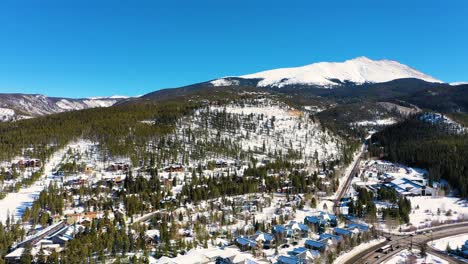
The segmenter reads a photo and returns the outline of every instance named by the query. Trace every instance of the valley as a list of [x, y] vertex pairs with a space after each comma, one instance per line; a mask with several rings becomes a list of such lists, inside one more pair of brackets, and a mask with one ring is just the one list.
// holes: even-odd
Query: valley
[[[466, 102], [462, 85], [452, 86], [394, 61], [358, 58], [341, 63], [322, 63], [291, 69], [281, 69], [238, 77], [228, 77], [178, 88], [157, 91], [135, 98], [108, 97], [73, 100], [21, 95], [21, 99], [1, 99], [11, 95], [1, 95], [0, 152], [0, 260], [10, 264], [25, 261], [44, 263], [292, 263], [354, 263], [357, 258], [373, 263], [419, 256], [426, 241], [421, 232], [432, 230], [441, 238], [454, 234], [445, 229], [454, 226], [466, 233], [465, 222], [468, 218], [466, 180]], [[419, 252], [408, 251], [408, 242], [397, 244], [393, 240], [414, 237]], [[440, 91], [445, 93], [422, 102], [413, 94], [431, 94]], [[449, 252], [428, 252], [439, 258], [453, 260]], [[391, 251], [379, 252], [386, 244]], [[366, 65], [367, 71], [356, 71]], [[45, 103], [32, 102], [32, 97]]]

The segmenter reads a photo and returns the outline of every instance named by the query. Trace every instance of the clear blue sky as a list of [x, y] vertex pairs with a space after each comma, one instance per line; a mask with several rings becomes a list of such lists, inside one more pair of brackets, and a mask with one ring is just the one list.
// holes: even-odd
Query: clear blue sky
[[81, 97], [111, 95], [139, 95], [162, 88], [175, 87], [229, 75], [239, 75], [273, 68], [305, 65], [319, 61], [341, 61], [359, 56], [365, 56], [375, 59], [394, 59], [447, 82], [468, 80], [468, 0], [383, 1], [320, 1], [206, 0], [94, 1], [4, 0], [0, 2], [0, 92], [40, 93], [53, 96]]

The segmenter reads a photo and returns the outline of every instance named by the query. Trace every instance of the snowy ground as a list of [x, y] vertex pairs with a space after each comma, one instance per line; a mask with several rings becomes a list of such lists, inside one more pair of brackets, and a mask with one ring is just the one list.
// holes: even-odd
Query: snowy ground
[[44, 187], [42, 182], [37, 182], [31, 186], [27, 188], [23, 188], [17, 193], [11, 193], [7, 195], [4, 199], [0, 200], [0, 222], [6, 223], [5, 222], [9, 215], [11, 219], [13, 217], [17, 220], [22, 214], [25, 208], [31, 206], [33, 201], [37, 198], [39, 193]]
[[[313, 166], [317, 157], [321, 161], [339, 158], [342, 141], [324, 129], [310, 118], [309, 114], [292, 108], [284, 104], [278, 103], [265, 99], [258, 99], [250, 103], [240, 104], [232, 103], [223, 107], [212, 106], [197, 110], [193, 116], [182, 120], [177, 128], [179, 141], [188, 136], [182, 132], [188, 130], [197, 135], [197, 139], [203, 141], [211, 141], [230, 140], [245, 152], [250, 151], [257, 153], [265, 153], [286, 155], [291, 149], [302, 155], [301, 162], [310, 162]], [[221, 129], [214, 124], [221, 118], [225, 119], [228, 125]]]
[[15, 114], [14, 110], [6, 108], [0, 108], [0, 122], [3, 121], [7, 121], [12, 120]]
[[47, 161], [44, 167], [44, 174], [42, 178], [34, 183], [30, 187], [21, 188], [19, 192], [15, 193], [9, 193], [4, 199], [0, 200], [0, 221], [5, 222], [8, 216], [12, 216], [16, 219], [20, 218], [27, 207], [31, 206], [33, 201], [37, 198], [39, 194], [44, 188], [48, 186], [53, 179], [52, 173], [54, 169], [60, 162], [62, 158], [68, 149], [67, 146], [53, 154], [51, 158]]
[[386, 126], [394, 124], [398, 121], [397, 120], [393, 118], [384, 118], [386, 119], [369, 120], [361, 121], [353, 123], [350, 125], [363, 126]]
[[450, 263], [440, 258], [433, 255], [429, 254], [424, 258], [418, 255], [416, 251], [413, 253], [407, 250], [404, 250], [390, 259], [382, 263], [387, 264], [397, 264], [414, 263], [421, 264], [425, 263], [438, 264], [447, 264]]
[[431, 225], [434, 221], [442, 223], [451, 220], [459, 220], [468, 218], [468, 201], [457, 198], [451, 197], [410, 197], [412, 209], [410, 216], [410, 222], [415, 226], [420, 228], [432, 226]]
[[445, 251], [449, 245], [451, 249], [455, 249], [462, 246], [468, 239], [468, 234], [462, 234], [460, 235], [442, 238], [428, 243], [430, 246], [436, 249], [441, 251]]
[[353, 248], [351, 251], [345, 252], [342, 254], [336, 259], [335, 259], [334, 263], [339, 264], [339, 263], [343, 263], [347, 261], [354, 256], [362, 251], [374, 246], [385, 241], [385, 238], [380, 238], [382, 239], [378, 239], [372, 240], [366, 243], [362, 243], [359, 245]]
[[466, 128], [461, 124], [447, 117], [442, 114], [438, 113], [429, 112], [422, 115], [418, 118], [421, 120], [428, 123], [440, 125], [444, 127], [457, 134], [464, 134], [468, 132], [468, 129]]

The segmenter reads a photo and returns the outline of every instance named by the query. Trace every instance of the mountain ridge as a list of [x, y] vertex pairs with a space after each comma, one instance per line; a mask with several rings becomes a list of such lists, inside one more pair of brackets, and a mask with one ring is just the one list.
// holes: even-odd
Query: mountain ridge
[[393, 60], [373, 60], [363, 56], [341, 62], [320, 62], [298, 67], [281, 68], [263, 71], [255, 73], [238, 76], [230, 76], [216, 79], [209, 82], [214, 86], [240, 85], [239, 79], [252, 80], [259, 80], [256, 86], [261, 87], [273, 87], [280, 88], [292, 85], [305, 85], [316, 86], [326, 88], [334, 88], [346, 83], [362, 84], [367, 83], [379, 83], [386, 82], [397, 79], [414, 78], [435, 83], [444, 83], [444, 82], [421, 72], [409, 66], [405, 65]]
[[112, 97], [90, 98], [77, 98], [51, 97], [40, 94], [6, 93], [0, 95], [0, 121], [13, 121], [41, 116], [69, 111], [80, 110], [99, 107], [108, 107], [113, 105], [122, 100], [127, 99], [127, 97]]

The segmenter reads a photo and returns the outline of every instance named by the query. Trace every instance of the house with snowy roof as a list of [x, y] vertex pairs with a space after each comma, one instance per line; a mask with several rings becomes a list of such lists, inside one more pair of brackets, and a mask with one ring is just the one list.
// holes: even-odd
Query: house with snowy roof
[[356, 229], [360, 232], [365, 232], [369, 231], [370, 228], [369, 227], [367, 224], [354, 223], [350, 223], [347, 225], [347, 229], [351, 231], [355, 229]]
[[318, 241], [329, 245], [335, 245], [342, 241], [344, 239], [340, 236], [327, 233], [322, 233], [320, 236]]
[[324, 226], [328, 223], [326, 221], [317, 216], [306, 216], [304, 219], [304, 223], [310, 226], [311, 225], [320, 226]]
[[159, 243], [160, 237], [160, 231], [157, 229], [150, 229], [145, 231], [145, 239], [148, 244], [155, 244]]
[[24, 254], [25, 248], [16, 248], [16, 249], [5, 256], [5, 262], [8, 263], [20, 263], [21, 256]]
[[304, 224], [308, 225], [313, 230], [311, 231], [316, 231], [320, 233], [324, 232], [326, 227], [336, 227], [338, 222], [336, 217], [335, 215], [323, 212], [321, 212], [317, 215], [311, 216], [306, 216], [304, 219]]
[[305, 264], [308, 262], [304, 259], [301, 259], [296, 256], [285, 256], [283, 255], [278, 257], [277, 264]]
[[288, 225], [286, 225], [286, 228], [292, 231], [292, 236], [296, 238], [304, 238], [308, 237], [308, 236], [310, 229], [307, 225], [294, 221], [290, 221]]
[[337, 226], [337, 217], [335, 215], [328, 213], [324, 212], [320, 212], [319, 215], [320, 217], [326, 221], [327, 221], [328, 224], [333, 227]]
[[235, 238], [235, 242], [236, 246], [238, 246], [241, 251], [247, 251], [257, 247], [257, 241], [251, 239], [247, 237], [242, 236]]
[[275, 237], [277, 241], [277, 243], [281, 243], [283, 242], [288, 238], [289, 238], [293, 237], [293, 230], [285, 226], [281, 225], [276, 225], [272, 227], [272, 232]]
[[341, 228], [335, 227], [333, 230], [335, 235], [337, 235], [343, 237], [351, 237], [353, 234], [353, 232], [349, 230]]
[[259, 231], [257, 231], [253, 237], [252, 235], [252, 240], [254, 240], [258, 243], [261, 243], [264, 249], [268, 249], [275, 245], [275, 238], [272, 234], [266, 233]]
[[309, 239], [305, 241], [304, 245], [307, 249], [311, 249], [316, 250], [320, 252], [324, 252], [326, 250], [327, 244], [319, 241]]
[[288, 252], [289, 257], [290, 256], [294, 256], [300, 259], [306, 260], [306, 263], [309, 263], [320, 256], [320, 254], [318, 251], [305, 248], [306, 247], [298, 247]]
[[394, 189], [399, 195], [410, 196], [431, 196], [435, 194], [435, 193], [434, 189], [420, 182], [420, 181], [409, 179], [405, 177], [401, 177], [394, 180], [388, 183], [385, 183], [384, 186]]

